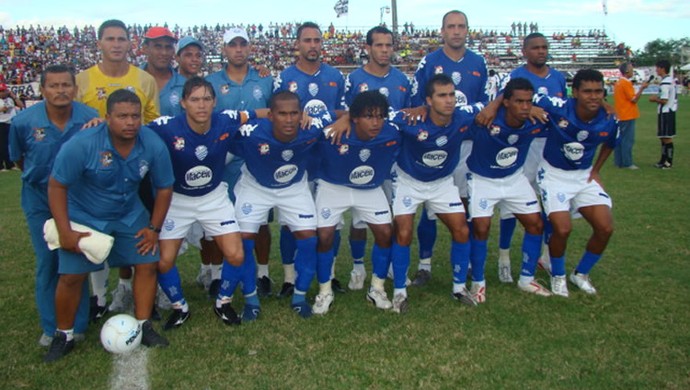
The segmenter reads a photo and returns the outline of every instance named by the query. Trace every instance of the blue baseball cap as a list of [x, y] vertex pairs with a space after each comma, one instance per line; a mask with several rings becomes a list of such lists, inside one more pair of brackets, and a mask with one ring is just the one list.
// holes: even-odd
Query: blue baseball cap
[[193, 45], [198, 46], [203, 52], [204, 48], [204, 47], [202, 43], [198, 40], [192, 36], [185, 36], [178, 41], [176, 53], [178, 55], [182, 50], [188, 46]]

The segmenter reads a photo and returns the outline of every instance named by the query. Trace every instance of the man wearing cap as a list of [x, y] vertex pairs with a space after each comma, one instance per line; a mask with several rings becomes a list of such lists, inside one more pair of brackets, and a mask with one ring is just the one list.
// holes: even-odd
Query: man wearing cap
[[154, 26], [148, 29], [144, 36], [142, 49], [148, 60], [140, 67], [150, 74], [155, 79], [159, 93], [160, 107], [160, 111], [161, 115], [170, 116], [174, 116], [182, 113], [183, 111], [180, 105], [181, 90], [186, 80], [173, 70], [172, 64], [177, 38], [165, 27]]
[[179, 75], [187, 79], [198, 75], [204, 60], [204, 47], [202, 43], [192, 36], [185, 36], [178, 41], [176, 55], [176, 60], [178, 64], [178, 67], [177, 71]]

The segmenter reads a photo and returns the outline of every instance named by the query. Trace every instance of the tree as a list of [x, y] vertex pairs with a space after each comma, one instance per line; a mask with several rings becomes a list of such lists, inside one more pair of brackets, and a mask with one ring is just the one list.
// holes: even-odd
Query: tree
[[653, 66], [658, 60], [667, 59], [674, 65], [682, 65], [684, 61], [688, 61], [688, 58], [683, 58], [683, 48], [687, 51], [690, 46], [690, 37], [685, 37], [677, 40], [673, 39], [667, 40], [657, 39], [647, 43], [643, 50], [636, 51], [634, 61], [637, 66]]

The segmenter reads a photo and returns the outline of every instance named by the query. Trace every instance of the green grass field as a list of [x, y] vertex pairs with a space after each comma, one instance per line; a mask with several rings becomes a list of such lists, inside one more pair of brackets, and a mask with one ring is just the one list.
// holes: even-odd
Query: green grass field
[[[615, 169], [611, 158], [603, 172], [606, 189], [613, 196], [616, 231], [603, 258], [591, 275], [600, 294], [591, 298], [570, 285], [570, 299], [533, 297], [520, 292], [514, 285], [501, 285], [496, 277], [497, 227], [493, 227], [487, 270], [488, 302], [473, 310], [450, 299], [451, 275], [448, 254], [448, 234], [439, 227], [432, 283], [424, 288], [410, 288], [410, 311], [404, 316], [376, 310], [365, 299], [364, 290], [338, 295], [329, 315], [301, 321], [289, 308], [289, 302], [264, 298], [262, 318], [255, 323], [231, 328], [222, 324], [213, 314], [205, 292], [194, 284], [199, 259], [194, 249], [178, 260], [193, 316], [183, 328], [167, 333], [171, 347], [149, 351], [148, 380], [153, 389], [295, 388], [456, 388], [491, 389], [509, 388], [690, 389], [690, 273], [687, 262], [690, 257], [690, 201], [686, 198], [690, 176], [690, 98], [681, 98], [674, 169], [662, 172], [651, 165], [658, 160], [659, 146], [655, 135], [656, 117], [651, 103], [641, 102], [642, 118], [638, 121], [635, 161], [640, 171]], [[19, 200], [20, 187], [19, 172], [0, 173], [0, 289], [0, 363], [0, 389], [103, 389], [111, 387], [112, 356], [100, 346], [98, 325], [91, 327], [86, 338], [68, 357], [50, 365], [42, 363], [43, 349], [36, 344], [40, 331], [34, 302], [33, 285], [34, 258]], [[567, 266], [571, 271], [583, 252], [590, 228], [581, 220], [577, 220], [569, 242]], [[346, 284], [351, 270], [347, 247], [343, 245], [337, 267], [337, 277]], [[271, 272], [278, 289], [282, 274], [276, 243], [273, 248]], [[521, 232], [514, 239], [512, 254], [514, 276], [519, 266]], [[416, 254], [410, 270], [416, 270]]]

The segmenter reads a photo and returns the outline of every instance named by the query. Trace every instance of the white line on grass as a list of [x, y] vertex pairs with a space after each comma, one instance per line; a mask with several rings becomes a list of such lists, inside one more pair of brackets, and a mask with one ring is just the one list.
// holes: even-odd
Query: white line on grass
[[139, 347], [128, 354], [113, 354], [113, 368], [110, 380], [110, 389], [147, 390], [150, 388], [148, 373], [148, 348], [143, 347]]

